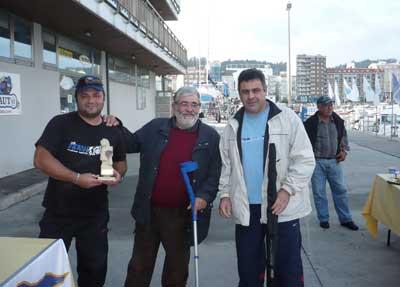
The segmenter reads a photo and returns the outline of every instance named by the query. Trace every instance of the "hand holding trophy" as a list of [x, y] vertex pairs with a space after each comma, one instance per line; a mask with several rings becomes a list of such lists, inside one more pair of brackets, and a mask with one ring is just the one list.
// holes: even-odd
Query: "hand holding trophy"
[[100, 151], [101, 169], [100, 176], [97, 178], [102, 181], [103, 181], [104, 184], [108, 184], [112, 185], [118, 183], [117, 178], [113, 175], [115, 175], [115, 172], [113, 166], [113, 159], [112, 161], [113, 153], [113, 148], [110, 144], [108, 140], [108, 139], [103, 138], [100, 142], [101, 147]]

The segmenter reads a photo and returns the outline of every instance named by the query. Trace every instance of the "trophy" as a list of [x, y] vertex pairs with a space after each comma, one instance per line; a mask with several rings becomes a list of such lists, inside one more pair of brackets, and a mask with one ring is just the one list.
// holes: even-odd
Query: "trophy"
[[100, 142], [101, 147], [100, 150], [101, 169], [100, 176], [97, 178], [104, 181], [112, 181], [116, 179], [114, 176], [113, 163], [112, 159], [113, 155], [113, 148], [110, 144], [108, 140], [108, 139], [103, 138]]

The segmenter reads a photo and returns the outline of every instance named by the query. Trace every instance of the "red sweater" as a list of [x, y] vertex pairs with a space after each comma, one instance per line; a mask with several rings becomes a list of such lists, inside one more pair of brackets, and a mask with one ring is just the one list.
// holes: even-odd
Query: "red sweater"
[[168, 143], [161, 155], [158, 172], [152, 194], [151, 202], [153, 206], [168, 208], [188, 207], [189, 201], [184, 181], [180, 171], [180, 163], [192, 160], [192, 153], [197, 137], [197, 131], [191, 132], [180, 130], [176, 128], [172, 128], [169, 133], [169, 138]]

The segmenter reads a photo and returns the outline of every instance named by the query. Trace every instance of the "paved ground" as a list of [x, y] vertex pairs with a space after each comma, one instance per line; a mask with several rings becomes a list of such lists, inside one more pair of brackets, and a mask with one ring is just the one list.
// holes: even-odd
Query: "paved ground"
[[[319, 226], [314, 213], [302, 220], [303, 250], [303, 261], [305, 272], [305, 286], [310, 287], [319, 286], [340, 287], [349, 286], [353, 287], [378, 286], [393, 287], [400, 286], [400, 237], [392, 234], [392, 244], [389, 248], [385, 246], [387, 229], [380, 224], [378, 239], [373, 239], [365, 228], [364, 221], [360, 213], [367, 197], [375, 173], [386, 172], [388, 167], [395, 166], [400, 167], [400, 160], [398, 156], [400, 149], [400, 142], [369, 138], [364, 135], [350, 132], [351, 152], [344, 166], [354, 220], [362, 228], [357, 232], [350, 231], [340, 226], [333, 210], [332, 202], [330, 202], [331, 216], [331, 228], [323, 231]], [[137, 180], [138, 156], [129, 156], [129, 174], [122, 184], [110, 192], [110, 209], [111, 215], [109, 239], [110, 243], [109, 262], [109, 269], [107, 277], [107, 287], [122, 286], [124, 280], [127, 264], [131, 254], [133, 241], [132, 239], [133, 225], [129, 212]], [[210, 234], [206, 241], [199, 246], [200, 262], [200, 286], [225, 287], [237, 286], [236, 258], [234, 243], [234, 225], [231, 221], [220, 218], [214, 209]], [[37, 223], [43, 211], [40, 205], [43, 194], [39, 193], [28, 200], [16, 204], [0, 212], [0, 236], [36, 237], [38, 233]], [[151, 287], [160, 286], [160, 273], [163, 255], [161, 250]], [[7, 185], [0, 178], [0, 189], [12, 190], [12, 185]], [[69, 254], [75, 269], [76, 255], [72, 247]], [[194, 287], [192, 274], [192, 267], [188, 285]]]

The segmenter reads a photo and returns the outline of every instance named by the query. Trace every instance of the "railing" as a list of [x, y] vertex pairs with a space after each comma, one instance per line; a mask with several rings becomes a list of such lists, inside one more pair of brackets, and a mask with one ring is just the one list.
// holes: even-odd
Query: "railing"
[[171, 0], [178, 14], [180, 13], [180, 5], [175, 1], [177, 0]]
[[170, 29], [161, 17], [146, 1], [140, 0], [105, 0], [109, 5], [113, 7], [124, 17], [129, 21], [157, 45], [163, 49], [165, 53], [166, 53], [186, 68], [187, 66], [187, 52], [182, 44]]

